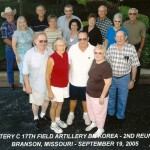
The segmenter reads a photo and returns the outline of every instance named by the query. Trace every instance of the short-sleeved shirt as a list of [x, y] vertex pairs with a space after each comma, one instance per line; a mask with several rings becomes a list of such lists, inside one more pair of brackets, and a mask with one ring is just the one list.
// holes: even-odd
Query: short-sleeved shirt
[[[59, 17], [57, 21], [57, 27], [60, 28], [63, 32], [63, 37], [66, 39], [68, 33], [72, 31], [69, 29], [69, 22], [66, 17], [66, 15], [63, 16]], [[79, 18], [76, 16], [72, 15], [70, 20], [73, 19], [78, 19], [80, 21], [81, 25], [82, 26], [82, 22], [81, 22], [80, 18]], [[81, 30], [84, 28], [82, 27], [81, 27], [80, 31]]]
[[1, 34], [2, 34], [1, 38], [3, 39], [7, 39], [12, 40], [12, 36], [14, 32], [16, 29], [16, 22], [15, 20], [13, 25], [11, 24], [6, 20], [6, 21], [2, 23], [1, 30]]
[[87, 82], [88, 78], [88, 72], [92, 63], [92, 62], [94, 58], [94, 48], [96, 47], [92, 46], [89, 42], [88, 45], [87, 49], [83, 52], [80, 50], [78, 45], [79, 43], [76, 44], [72, 45], [68, 52], [69, 58], [70, 69], [69, 72], [69, 82], [73, 85], [79, 87], [86, 87]]
[[110, 19], [106, 17], [102, 20], [100, 20], [99, 16], [96, 21], [96, 25], [98, 29], [99, 28], [101, 32], [103, 41], [104, 41], [106, 33], [107, 32], [108, 28], [112, 26], [112, 23]]
[[25, 54], [27, 51], [28, 50], [31, 48], [32, 48], [33, 37], [33, 33], [34, 34], [32, 29], [30, 28], [28, 28], [28, 29], [24, 31], [16, 30], [13, 35], [13, 38], [16, 38], [17, 42], [17, 48], [18, 54]]
[[138, 20], [137, 20], [133, 23], [130, 22], [130, 20], [128, 20], [124, 22], [123, 25], [128, 31], [128, 42], [131, 44], [135, 45], [140, 43], [142, 38], [145, 38], [146, 36], [146, 29], [145, 25], [142, 21]]
[[108, 62], [109, 62], [112, 68], [113, 76], [117, 77], [121, 77], [130, 73], [131, 72], [131, 68], [135, 66], [140, 66], [140, 63], [134, 46], [130, 44], [126, 43], [125, 44], [124, 46], [120, 51], [116, 43], [114, 44], [113, 44], [108, 48], [106, 57]]
[[35, 32], [39, 32], [43, 31], [49, 26], [47, 21], [46, 16], [43, 21], [41, 21], [37, 18], [39, 17], [36, 17], [31, 21], [30, 26], [33, 30]]
[[[106, 35], [106, 39], [108, 40], [108, 44], [107, 48], [109, 48], [110, 45], [116, 43], [115, 36], [117, 31], [113, 28], [115, 27], [111, 27], [107, 30]], [[122, 27], [118, 30], [124, 31], [128, 37], [128, 32], [126, 28]]]
[[42, 54], [37, 50], [36, 46], [27, 51], [24, 57], [23, 66], [23, 75], [29, 75], [29, 79], [30, 85], [32, 89], [33, 92], [45, 93], [47, 91], [46, 80], [46, 71], [47, 61], [49, 57], [53, 52], [53, 51], [50, 47], [46, 47], [44, 54]]
[[52, 31], [48, 28], [47, 28], [43, 31], [46, 33], [48, 42], [47, 45], [51, 47], [53, 47], [53, 44], [56, 39], [56, 38], [61, 37], [62, 37], [62, 30], [60, 29], [58, 29], [54, 31]]
[[89, 41], [89, 43], [94, 46], [96, 46], [98, 44], [102, 44], [103, 42], [101, 32], [96, 26], [89, 32], [88, 31], [88, 26], [86, 26], [83, 28], [83, 32], [84, 31], [88, 33]]
[[[89, 96], [96, 98], [100, 98], [102, 92], [105, 85], [104, 79], [107, 79], [112, 77], [112, 70], [110, 64], [106, 61], [102, 62], [101, 64], [97, 64], [95, 60], [93, 60], [93, 62], [89, 71], [88, 76], [89, 74], [89, 80], [88, 78], [87, 84], [86, 91]], [[108, 92], [106, 95], [107, 98], [108, 94]]]

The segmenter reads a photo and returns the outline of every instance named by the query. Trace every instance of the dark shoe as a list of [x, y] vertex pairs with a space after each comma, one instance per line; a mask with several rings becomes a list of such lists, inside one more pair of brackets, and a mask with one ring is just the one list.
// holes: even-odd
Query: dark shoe
[[9, 90], [14, 90], [15, 86], [14, 88], [14, 84], [10, 84], [9, 88], [11, 89]]
[[35, 121], [34, 119], [34, 128], [35, 130], [39, 130], [41, 127], [39, 120], [40, 119], [36, 119]]
[[110, 121], [115, 121], [116, 119], [116, 117], [114, 116], [110, 116], [112, 115], [107, 114], [107, 120]]
[[50, 126], [51, 122], [50, 118], [45, 115], [44, 114], [43, 118], [41, 118], [39, 119], [43, 122], [41, 123], [48, 124], [49, 124]]

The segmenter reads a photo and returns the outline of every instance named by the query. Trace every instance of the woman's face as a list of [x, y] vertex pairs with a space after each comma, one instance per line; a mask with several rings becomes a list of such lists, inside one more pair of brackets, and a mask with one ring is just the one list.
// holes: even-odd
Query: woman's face
[[94, 27], [96, 23], [96, 19], [93, 17], [91, 18], [89, 18], [88, 21], [90, 27]]
[[94, 57], [96, 61], [100, 61], [105, 59], [105, 56], [104, 51], [97, 48], [95, 48], [94, 51]]
[[20, 22], [19, 20], [19, 26], [21, 30], [23, 30], [27, 28], [27, 22], [25, 20], [21, 20]]
[[71, 26], [71, 30], [74, 31], [78, 31], [78, 26], [76, 22], [72, 22]]
[[35, 39], [35, 43], [38, 49], [41, 50], [45, 50], [47, 43], [47, 39], [46, 35], [42, 34], [41, 34]]
[[49, 22], [48, 22], [51, 28], [56, 28], [57, 24], [57, 23], [56, 19], [50, 19]]
[[114, 21], [114, 26], [117, 27], [121, 27], [122, 21], [120, 18], [115, 18]]
[[65, 45], [64, 41], [60, 40], [57, 40], [55, 46], [57, 53], [62, 54], [65, 52], [66, 48], [66, 43]]

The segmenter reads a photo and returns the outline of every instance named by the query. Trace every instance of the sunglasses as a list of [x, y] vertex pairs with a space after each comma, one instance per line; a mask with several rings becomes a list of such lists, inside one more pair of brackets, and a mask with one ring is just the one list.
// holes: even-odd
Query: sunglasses
[[113, 22], [117, 22], [121, 23], [121, 21], [114, 20], [116, 21]]
[[88, 39], [86, 38], [81, 38], [83, 39], [78, 39], [78, 41], [86, 41]]
[[129, 15], [134, 15], [135, 17], [136, 13], [129, 13]]
[[98, 52], [94, 52], [94, 54], [102, 55], [104, 53]]
[[40, 40], [37, 42], [42, 43], [47, 43], [47, 40]]

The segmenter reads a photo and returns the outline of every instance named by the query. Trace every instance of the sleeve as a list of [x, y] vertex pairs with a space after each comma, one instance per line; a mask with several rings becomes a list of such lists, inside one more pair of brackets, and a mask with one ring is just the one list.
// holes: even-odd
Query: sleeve
[[132, 50], [132, 55], [131, 59], [132, 65], [131, 63], [132, 67], [136, 66], [140, 66], [140, 64], [137, 54], [136, 50], [134, 46], [132, 46], [133, 52]]
[[6, 24], [3, 23], [1, 27], [1, 34], [2, 34], [1, 38], [4, 39], [8, 39], [8, 33]]
[[30, 28], [29, 27], [29, 31], [32, 36], [34, 35], [34, 31]]
[[107, 79], [112, 77], [112, 70], [110, 65], [107, 61], [105, 68], [105, 69], [102, 76], [103, 76], [104, 79]]
[[106, 33], [105, 39], [109, 40], [108, 39], [110, 34], [110, 29], [109, 27]]
[[23, 72], [22, 70], [23, 75], [29, 75], [29, 66], [30, 58], [29, 51], [25, 54], [23, 62]]
[[142, 22], [141, 35], [142, 38], [145, 38], [146, 36], [146, 28], [144, 23]]
[[16, 31], [15, 31], [12, 36], [12, 38], [16, 38], [17, 40], [18, 36], [18, 32]]

